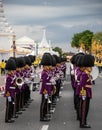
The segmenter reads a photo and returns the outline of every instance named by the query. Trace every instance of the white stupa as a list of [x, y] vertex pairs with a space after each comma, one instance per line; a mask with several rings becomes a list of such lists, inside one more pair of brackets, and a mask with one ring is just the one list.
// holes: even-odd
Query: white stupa
[[46, 35], [46, 30], [43, 30], [43, 37], [41, 43], [39, 43], [38, 48], [38, 55], [43, 55], [43, 53], [48, 52], [50, 52], [51, 48], [51, 45], [47, 42]]
[[46, 30], [43, 30], [43, 37], [41, 43], [39, 44], [39, 48], [50, 48], [50, 46], [48, 42], [47, 43], [46, 34]]

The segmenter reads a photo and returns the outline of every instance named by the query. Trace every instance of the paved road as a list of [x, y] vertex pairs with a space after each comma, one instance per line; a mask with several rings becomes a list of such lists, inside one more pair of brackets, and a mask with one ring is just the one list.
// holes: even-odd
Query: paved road
[[[26, 111], [22, 112], [24, 113], [18, 117], [13, 124], [7, 124], [4, 122], [5, 104], [5, 98], [1, 96], [0, 97], [0, 130], [79, 130], [79, 123], [76, 119], [76, 114], [73, 105], [73, 92], [70, 84], [70, 80], [65, 81], [65, 82], [63, 90], [61, 92], [61, 96], [62, 96], [58, 102], [57, 101], [56, 109], [52, 117], [52, 120], [49, 122], [41, 122], [40, 123], [39, 118], [40, 98], [39, 91], [32, 92], [32, 97], [34, 100], [26, 110]], [[89, 114], [88, 119], [89, 122], [92, 126], [91, 130], [101, 130], [102, 128], [102, 81], [101, 77], [96, 79], [96, 83], [93, 87], [93, 98], [91, 101]]]

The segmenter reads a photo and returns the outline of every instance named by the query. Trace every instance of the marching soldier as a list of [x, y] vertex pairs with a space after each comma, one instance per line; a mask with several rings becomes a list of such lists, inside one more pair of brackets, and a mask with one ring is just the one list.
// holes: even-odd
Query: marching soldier
[[74, 96], [73, 94], [74, 102], [74, 109], [76, 110], [77, 109], [77, 105], [75, 104], [77, 104], [76, 97], [76, 68], [77, 70], [76, 65], [76, 60], [77, 54], [75, 54], [71, 59], [70, 71], [71, 83], [72, 87], [74, 91]]
[[31, 75], [32, 71], [31, 67], [32, 63], [30, 57], [26, 56], [24, 57], [25, 61], [26, 65], [25, 64], [24, 71], [24, 75], [25, 79], [29, 80], [26, 82], [25, 83], [25, 87], [24, 98], [24, 103], [25, 101], [24, 105], [25, 104], [32, 101], [31, 98], [30, 88], [31, 80]]
[[52, 54], [52, 65], [50, 69], [51, 73], [52, 73], [51, 77], [52, 77], [50, 81], [52, 82], [52, 103], [51, 105], [52, 109], [51, 107], [52, 111], [55, 107], [56, 103], [56, 78], [55, 74], [56, 60], [55, 58]]
[[15, 91], [15, 79], [14, 75], [16, 68], [16, 64], [14, 60], [13, 59], [9, 59], [7, 62], [6, 66], [6, 70], [8, 70], [6, 77], [5, 92], [6, 102], [6, 106], [5, 121], [7, 123], [11, 123], [15, 121], [13, 120], [12, 119], [13, 115], [14, 105]]
[[59, 95], [61, 87], [61, 81], [63, 73], [61, 69], [61, 61], [60, 57], [59, 57], [56, 55], [54, 55], [54, 56], [56, 60], [55, 74], [56, 80], [56, 91], [55, 96], [56, 94], [56, 100], [58, 101], [60, 97]]
[[[19, 110], [21, 111], [25, 111], [24, 106], [24, 92], [25, 88], [24, 79], [25, 78], [24, 75], [24, 67], [26, 63], [25, 62], [24, 58], [23, 57], [19, 57], [18, 59], [17, 57], [18, 66], [19, 70], [18, 75], [17, 85], [19, 86], [20, 92], [19, 99], [20, 97], [19, 102]], [[20, 84], [18, 80], [20, 80], [21, 83]]]
[[[71, 59], [71, 66], [70, 67], [71, 71], [70, 69], [71, 73], [70, 71], [71, 80], [71, 84], [74, 91], [74, 107], [77, 112], [77, 107], [78, 105], [77, 106], [78, 102], [78, 93], [76, 91], [78, 90], [80, 82], [77, 78], [78, 74], [79, 71], [80, 73], [79, 69], [80, 71], [78, 64], [77, 66], [77, 62], [78, 62], [80, 57], [84, 55], [84, 53], [78, 53], [74, 55]], [[78, 120], [78, 115], [77, 118]]]
[[76, 79], [75, 77], [76, 87], [76, 91], [75, 95], [76, 99], [76, 108], [77, 120], [80, 120], [79, 108], [80, 104], [80, 97], [79, 99], [80, 91], [80, 81], [83, 70], [84, 72], [85, 67], [83, 67], [83, 65], [79, 62], [84, 60], [83, 59], [84, 55], [82, 54], [81, 56], [80, 53], [77, 57], [76, 64], [77, 68], [76, 69], [76, 74], [75, 72], [76, 76], [75, 75]]
[[49, 95], [50, 95], [52, 90], [50, 81], [49, 72], [49, 66], [51, 66], [52, 62], [51, 61], [51, 57], [48, 53], [44, 53], [44, 54], [41, 61], [41, 65], [43, 65], [43, 70], [41, 76], [42, 85], [41, 88], [40, 93], [42, 96], [40, 108], [40, 121], [50, 121], [50, 120], [47, 115], [48, 110], [48, 106], [47, 102], [48, 104]]
[[[20, 112], [20, 95], [21, 89], [21, 85], [19, 85], [16, 83], [16, 89], [15, 88], [16, 94], [16, 113], [18, 114], [22, 114], [22, 112]], [[18, 58], [14, 59], [16, 60], [16, 67], [17, 65], [15, 73], [16, 78], [16, 82], [17, 82], [18, 77], [19, 78], [22, 78], [20, 74], [21, 72], [21, 70], [19, 62], [20, 59]]]
[[80, 128], [92, 128], [90, 127], [92, 126], [88, 125], [87, 120], [88, 113], [90, 104], [90, 100], [92, 97], [92, 81], [91, 83], [92, 78], [90, 74], [92, 70], [92, 66], [94, 66], [94, 61], [92, 56], [90, 55], [85, 55], [83, 61], [83, 65], [85, 68], [81, 75], [80, 80], [80, 96], [79, 94], [80, 102], [80, 107], [79, 105], [80, 109], [79, 108], [80, 112], [79, 110], [80, 114]]

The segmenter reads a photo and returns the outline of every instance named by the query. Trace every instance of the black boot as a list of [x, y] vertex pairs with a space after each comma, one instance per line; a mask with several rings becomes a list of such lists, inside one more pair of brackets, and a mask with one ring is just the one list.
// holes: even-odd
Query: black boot
[[80, 128], [91, 128], [91, 126], [86, 124], [84, 125], [80, 125]]

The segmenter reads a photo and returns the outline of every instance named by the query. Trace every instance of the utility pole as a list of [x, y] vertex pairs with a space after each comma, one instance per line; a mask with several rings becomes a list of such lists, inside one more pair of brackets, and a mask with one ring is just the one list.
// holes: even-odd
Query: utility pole
[[16, 55], [16, 48], [15, 39], [15, 35], [13, 35], [12, 42], [13, 42], [12, 46], [13, 52], [13, 57], [17, 56]]

